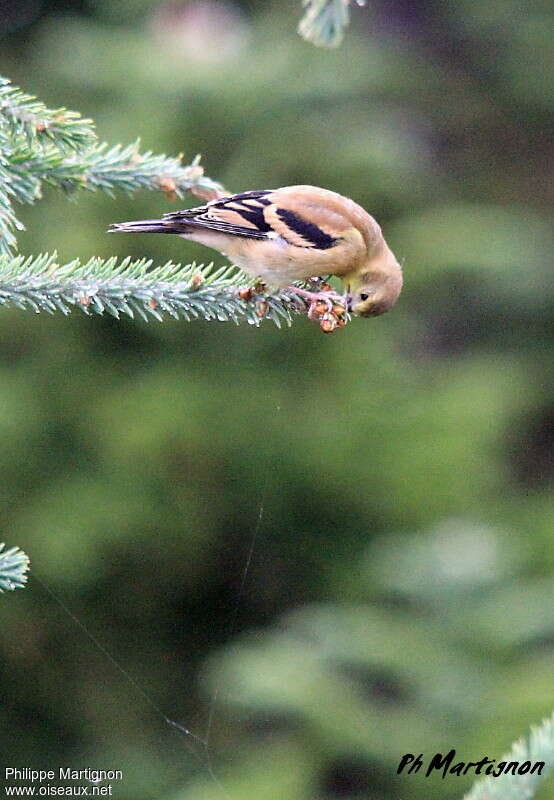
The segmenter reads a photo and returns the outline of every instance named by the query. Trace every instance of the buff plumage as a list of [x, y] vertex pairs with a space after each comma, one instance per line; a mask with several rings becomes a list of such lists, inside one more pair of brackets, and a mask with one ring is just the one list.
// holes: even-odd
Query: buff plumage
[[323, 275], [335, 275], [342, 280], [350, 309], [359, 316], [374, 316], [390, 310], [398, 298], [402, 287], [402, 272], [397, 260], [387, 244], [376, 220], [354, 201], [335, 192], [317, 187], [302, 185], [272, 190], [251, 191], [215, 199], [200, 207], [166, 214], [160, 219], [120, 223], [112, 226], [111, 232], [135, 232], [172, 233], [215, 249], [255, 279], [261, 280], [270, 288], [285, 287], [295, 282]]

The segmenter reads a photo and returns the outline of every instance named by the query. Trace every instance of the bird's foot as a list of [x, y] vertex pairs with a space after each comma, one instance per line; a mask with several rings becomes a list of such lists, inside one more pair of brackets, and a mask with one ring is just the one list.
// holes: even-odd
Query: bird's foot
[[[317, 285], [318, 291], [314, 291], [293, 285], [287, 288], [287, 291], [293, 299], [301, 303], [300, 298], [307, 302], [307, 314], [309, 318], [318, 321], [323, 332], [331, 332], [340, 327], [344, 327], [348, 319], [348, 310], [345, 298], [333, 290], [328, 283], [324, 282]], [[244, 302], [256, 302], [256, 314], [261, 317], [266, 315], [268, 308], [267, 296], [268, 288], [261, 280], [252, 285], [246, 285], [237, 287], [237, 294]], [[302, 304], [305, 311], [306, 304]]]
[[323, 284], [322, 290], [314, 292], [295, 286], [291, 287], [291, 292], [302, 297], [309, 302], [308, 311], [308, 317], [311, 319], [317, 319], [328, 313], [342, 309], [342, 313], [344, 313], [345, 307], [344, 302], [344, 298], [336, 292], [327, 284]]
[[308, 317], [319, 321], [321, 329], [325, 332], [331, 332], [338, 327], [343, 327], [346, 323], [345, 317], [347, 310], [346, 304], [343, 296], [332, 290], [329, 284], [323, 283], [320, 291], [314, 292], [295, 286], [291, 287], [291, 293], [298, 295], [309, 302], [308, 309]]

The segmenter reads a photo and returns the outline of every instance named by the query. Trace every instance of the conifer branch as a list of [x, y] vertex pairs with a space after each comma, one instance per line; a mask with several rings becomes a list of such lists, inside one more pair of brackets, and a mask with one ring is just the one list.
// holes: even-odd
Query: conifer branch
[[[307, 9], [298, 26], [298, 31], [303, 38], [319, 47], [337, 47], [342, 42], [345, 30], [349, 23], [349, 8], [352, 0], [303, 0], [303, 5]], [[365, 0], [355, 0], [360, 6], [365, 4]]]
[[521, 764], [525, 762], [545, 762], [542, 774], [528, 772], [522, 775], [502, 774], [497, 777], [488, 777], [477, 782], [465, 796], [463, 800], [532, 800], [540, 784], [554, 770], [554, 714], [542, 722], [540, 726], [532, 728], [528, 738], [523, 738], [514, 743], [510, 751], [501, 758], [500, 762], [517, 762]]
[[183, 197], [186, 191], [191, 191], [202, 197], [214, 197], [224, 194], [223, 187], [203, 174], [198, 155], [189, 166], [182, 166], [180, 157], [168, 157], [164, 155], [155, 155], [151, 152], [140, 153], [138, 141], [126, 147], [118, 145], [109, 148], [105, 142], [81, 153], [66, 155], [51, 147], [38, 155], [25, 149], [11, 153], [7, 161], [6, 170], [11, 175], [16, 198], [21, 202], [32, 202], [41, 195], [41, 182], [69, 193], [82, 189], [103, 191], [112, 196], [117, 189], [130, 194], [139, 189], [159, 190], [173, 197]]
[[29, 559], [27, 555], [16, 546], [4, 551], [5, 544], [0, 542], [0, 592], [12, 590], [23, 587], [27, 581], [27, 572], [29, 568]]
[[29, 205], [42, 197], [43, 183], [71, 194], [80, 189], [104, 191], [112, 197], [117, 189], [129, 194], [141, 189], [162, 191], [171, 199], [183, 197], [186, 191], [190, 191], [203, 199], [211, 199], [225, 193], [222, 185], [205, 176], [198, 155], [190, 165], [183, 166], [180, 157], [168, 157], [164, 155], [156, 155], [149, 151], [141, 154], [138, 141], [126, 147], [119, 145], [109, 148], [105, 142], [79, 153], [68, 154], [51, 146], [36, 150], [20, 145], [14, 149], [8, 147], [0, 148], [0, 253], [8, 253], [17, 246], [13, 228], [23, 231], [24, 227], [14, 214], [10, 198]]
[[0, 128], [7, 129], [12, 137], [24, 137], [29, 147], [50, 142], [63, 149], [74, 150], [82, 149], [93, 144], [96, 138], [92, 120], [82, 118], [79, 113], [66, 110], [66, 108], [50, 109], [31, 95], [25, 94], [18, 88], [13, 86], [8, 79], [0, 76]]
[[221, 185], [205, 176], [198, 157], [188, 166], [181, 165], [181, 157], [172, 158], [147, 152], [140, 154], [138, 141], [126, 147], [97, 143], [92, 121], [82, 118], [78, 113], [61, 109], [51, 110], [35, 98], [22, 92], [5, 78], [0, 77], [0, 254], [8, 254], [16, 248], [15, 230], [25, 229], [12, 209], [13, 200], [27, 205], [41, 198], [44, 184], [72, 193], [80, 189], [100, 190], [112, 195], [117, 190], [131, 193], [139, 189], [159, 190], [172, 198], [182, 197], [189, 190], [204, 199], [211, 199], [225, 193]]
[[42, 255], [36, 258], [0, 256], [0, 305], [12, 305], [25, 310], [69, 313], [76, 307], [87, 313], [110, 314], [118, 318], [122, 315], [148, 320], [154, 318], [160, 321], [167, 316], [189, 320], [196, 318], [238, 322], [242, 320], [258, 326], [266, 317], [279, 327], [284, 323], [290, 327], [293, 314], [306, 314], [306, 300], [289, 288], [268, 296], [256, 292], [255, 288], [243, 289], [250, 279], [235, 267], [225, 267], [167, 264], [152, 269], [151, 261], [125, 259], [118, 263], [116, 258], [102, 259], [94, 258], [83, 264], [76, 260], [64, 265], [58, 264], [55, 255]]
[[[17, 241], [13, 229], [23, 230], [24, 226], [17, 218], [13, 211], [7, 192], [0, 189], [0, 254], [8, 253], [17, 246]], [[4, 175], [4, 171], [0, 159], [0, 187], [6, 186]]]

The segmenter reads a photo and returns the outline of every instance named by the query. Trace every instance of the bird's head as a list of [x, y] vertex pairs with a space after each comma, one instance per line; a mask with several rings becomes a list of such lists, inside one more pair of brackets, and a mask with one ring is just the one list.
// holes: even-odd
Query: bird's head
[[379, 258], [368, 262], [365, 267], [345, 277], [348, 307], [351, 312], [357, 316], [366, 317], [378, 316], [387, 312], [394, 306], [400, 294], [403, 283], [402, 270], [394, 255], [387, 247], [385, 252], [381, 253]]

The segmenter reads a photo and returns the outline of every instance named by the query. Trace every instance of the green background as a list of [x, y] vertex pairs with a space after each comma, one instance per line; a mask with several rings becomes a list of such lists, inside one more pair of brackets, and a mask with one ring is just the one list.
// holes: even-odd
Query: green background
[[[377, 2], [356, 11], [341, 49], [320, 51], [296, 36], [300, 2], [187, 2], [165, 6], [145, 0], [3, 4], [0, 71], [51, 106], [65, 105], [95, 119], [101, 140], [127, 143], [140, 136], [144, 149], [184, 155], [185, 164], [201, 151], [207, 174], [234, 191], [310, 182], [351, 196], [378, 217], [393, 250], [405, 263], [405, 290], [394, 312], [374, 320], [358, 320], [330, 337], [302, 318], [289, 330], [199, 322], [154, 322], [40, 315], [5, 309], [0, 314], [0, 511], [3, 541], [23, 548], [33, 560], [28, 588], [0, 598], [2, 699], [0, 750], [5, 766], [121, 768], [112, 796], [124, 800], [218, 800], [226, 795], [241, 800], [299, 800], [460, 798], [474, 779], [395, 775], [402, 754], [456, 750], [460, 759], [499, 758], [512, 742], [554, 709], [553, 333], [550, 211], [553, 197], [549, 156], [554, 101], [550, 3], [535, 1]], [[110, 198], [83, 192], [74, 202], [49, 191], [39, 204], [17, 210], [29, 229], [18, 238], [23, 254], [57, 250], [62, 260], [117, 254], [222, 264], [220, 255], [172, 237], [108, 237], [110, 222], [154, 216], [179, 207], [160, 192]], [[163, 717], [181, 723], [198, 738], [176, 731]], [[553, 781], [542, 786], [540, 799], [554, 798]]]

